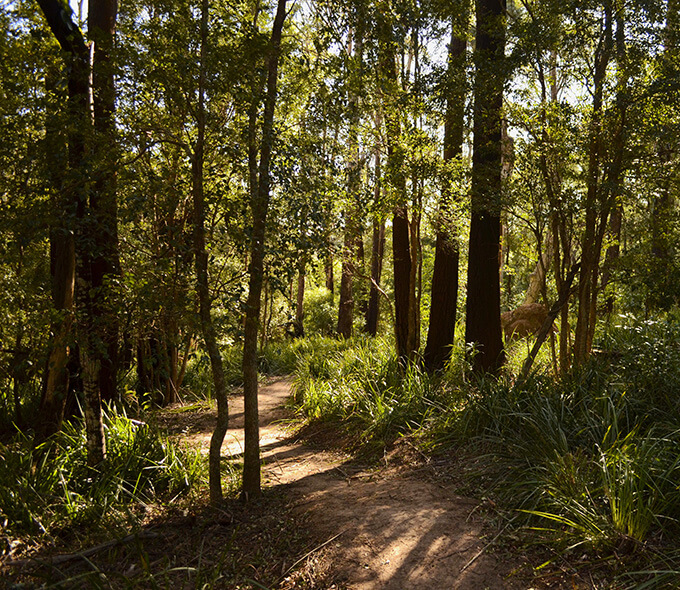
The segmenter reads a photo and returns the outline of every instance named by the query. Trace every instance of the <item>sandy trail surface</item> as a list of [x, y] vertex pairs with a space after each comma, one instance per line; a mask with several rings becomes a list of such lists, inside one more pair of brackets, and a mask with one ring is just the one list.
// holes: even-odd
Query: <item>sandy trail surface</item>
[[[454, 589], [474, 590], [530, 587], [516, 576], [508, 576], [518, 565], [503, 561], [498, 552], [485, 551], [495, 532], [485, 531], [477, 510], [479, 502], [455, 494], [451, 489], [425, 476], [424, 471], [390, 467], [388, 457], [380, 468], [362, 467], [343, 454], [310, 446], [295, 439], [286, 421], [290, 414], [283, 406], [291, 393], [291, 379], [281, 378], [260, 387], [260, 431], [263, 460], [263, 483], [267, 486], [284, 486], [295, 510], [302, 514], [323, 547], [320, 554], [332, 588], [345, 588], [361, 590]], [[243, 405], [242, 394], [230, 397], [231, 426], [223, 447], [224, 455], [239, 455], [243, 450]], [[188, 437], [207, 452], [210, 433], [204, 430]]]

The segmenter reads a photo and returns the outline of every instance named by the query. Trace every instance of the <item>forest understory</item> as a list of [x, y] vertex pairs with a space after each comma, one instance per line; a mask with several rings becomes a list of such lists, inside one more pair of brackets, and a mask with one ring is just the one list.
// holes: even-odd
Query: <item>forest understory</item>
[[680, 14], [680, 0], [246, 0], [237, 3], [214, 0], [3, 0], [0, 4], [0, 466], [0, 576], [9, 588], [393, 589], [432, 588], [655, 590], [680, 588]]
[[[190, 500], [137, 508], [144, 513], [129, 535], [108, 538], [105, 531], [92, 536], [73, 531], [43, 547], [33, 547], [29, 555], [4, 561], [2, 577], [8, 588], [201, 588], [356, 589], [453, 588], [462, 589], [594, 588], [592, 577], [603, 572], [575, 562], [556, 562], [538, 574], [535, 569], [549, 555], [522, 542], [515, 533], [509, 533], [507, 517], [493, 501], [460, 494], [475, 492], [464, 474], [478, 468], [474, 455], [426, 455], [407, 436], [399, 440], [379, 457], [348, 453], [353, 444], [343, 432], [311, 425], [301, 429], [285, 405], [291, 394], [291, 378], [275, 378], [261, 388], [261, 437], [265, 493], [262, 498], [246, 504], [234, 496], [215, 508], [208, 505], [204, 489]], [[216, 414], [209, 404], [177, 404], [155, 415], [162, 430], [206, 454]], [[242, 394], [231, 395], [232, 426], [223, 446], [225, 461], [237, 463], [243, 442]]]
[[[128, 509], [135, 515], [110, 527], [75, 519], [68, 525], [25, 543], [7, 538], [1, 578], [8, 588], [112, 588], [339, 589], [355, 590], [419, 588], [493, 589], [568, 588], [583, 589], [673, 587], [674, 582], [641, 574], [646, 581], [657, 579], [659, 585], [632, 585], [619, 576], [650, 559], [643, 550], [638, 557], [625, 544], [600, 552], [586, 545], [565, 550], [563, 545], [552, 545], [505, 500], [498, 487], [514, 485], [511, 476], [499, 484], [492, 447], [482, 443], [431, 446], [416, 429], [377, 445], [374, 436], [345, 423], [302, 419], [293, 409], [302, 382], [298, 377], [270, 377], [260, 388], [260, 436], [262, 452], [263, 496], [246, 503], [237, 494], [243, 443], [243, 395], [237, 388], [230, 396], [231, 425], [223, 446], [224, 475], [229, 491], [220, 506], [210, 506], [204, 480], [195, 483], [191, 493], [163, 501], [160, 496], [147, 504], [139, 496]], [[205, 463], [215, 419], [215, 406], [208, 400], [187, 400], [147, 414], [151, 424], [171, 440], [199, 452]]]

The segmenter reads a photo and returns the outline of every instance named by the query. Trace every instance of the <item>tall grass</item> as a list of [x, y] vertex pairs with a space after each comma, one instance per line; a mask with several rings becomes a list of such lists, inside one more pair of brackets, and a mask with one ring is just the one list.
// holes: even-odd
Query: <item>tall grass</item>
[[594, 362], [558, 381], [544, 377], [534, 379], [517, 388], [510, 382], [486, 382], [473, 392], [454, 422], [452, 438], [460, 442], [477, 441], [484, 443], [497, 468], [495, 492], [510, 506], [523, 511], [534, 528], [562, 546], [583, 547], [596, 551], [633, 551], [663, 530], [673, 530], [680, 515], [680, 459], [677, 452], [680, 447], [680, 421], [677, 414], [665, 413], [663, 421], [650, 419], [658, 393], [619, 368]]
[[660, 579], [680, 580], [680, 543], [674, 541], [680, 531], [680, 341], [680, 322], [671, 317], [658, 321], [635, 322], [626, 317], [603, 336], [592, 361], [559, 378], [539, 373], [518, 386], [510, 376], [475, 381], [466, 375], [462, 351], [454, 351], [452, 365], [443, 378], [434, 379], [413, 366], [401, 371], [389, 342], [359, 338], [353, 341], [316, 340], [312, 345], [299, 348], [296, 375], [296, 401], [300, 412], [307, 420], [336, 421], [366, 445], [385, 444], [401, 434], [417, 431], [421, 440], [441, 451], [462, 445], [484, 459], [485, 475], [500, 503], [515, 511], [540, 538], [564, 549], [590, 552], [598, 556], [617, 555], [655, 565], [639, 573], [640, 583], [648, 587], [652, 570], [664, 573]]
[[343, 422], [350, 433], [357, 436], [364, 444], [383, 445], [401, 434], [418, 429], [439, 409], [445, 396], [445, 390], [436, 386], [437, 381], [414, 364], [400, 369], [392, 344], [384, 339], [357, 338], [352, 340], [315, 339], [315, 346], [300, 349], [296, 374], [295, 393], [300, 414], [306, 419]]
[[97, 468], [88, 467], [84, 431], [79, 423], [66, 424], [65, 429], [33, 452], [30, 441], [23, 434], [7, 445], [0, 445], [0, 515], [7, 533], [18, 536], [47, 535], [66, 526], [85, 524], [98, 526], [129, 521], [135, 508], [144, 503], [168, 501], [188, 492], [204, 475], [204, 467], [199, 453], [182, 448], [163, 438], [152, 426], [129, 419], [123, 414], [110, 410], [104, 415], [107, 443], [107, 459]]

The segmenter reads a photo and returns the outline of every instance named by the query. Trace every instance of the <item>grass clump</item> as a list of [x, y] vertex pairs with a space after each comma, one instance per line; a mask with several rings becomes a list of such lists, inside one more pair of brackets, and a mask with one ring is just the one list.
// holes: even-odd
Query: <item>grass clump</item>
[[376, 447], [387, 444], [401, 434], [415, 430], [428, 421], [440, 402], [444, 391], [436, 386], [436, 381], [415, 364], [404, 368], [400, 368], [392, 345], [384, 339], [357, 338], [353, 340], [315, 339], [316, 346], [300, 348], [295, 385], [295, 394], [300, 414], [309, 421], [332, 421], [343, 423], [350, 434], [355, 436], [361, 445]]
[[63, 430], [34, 451], [29, 439], [21, 435], [9, 444], [0, 446], [0, 517], [3, 521], [5, 533], [20, 538], [49, 537], [73, 526], [100, 527], [129, 523], [135, 520], [135, 509], [148, 503], [169, 501], [188, 492], [204, 475], [204, 467], [199, 453], [186, 450], [165, 439], [150, 425], [127, 418], [124, 414], [109, 409], [104, 418], [107, 441], [107, 459], [95, 468], [88, 466], [84, 431], [78, 422], [68, 423]]

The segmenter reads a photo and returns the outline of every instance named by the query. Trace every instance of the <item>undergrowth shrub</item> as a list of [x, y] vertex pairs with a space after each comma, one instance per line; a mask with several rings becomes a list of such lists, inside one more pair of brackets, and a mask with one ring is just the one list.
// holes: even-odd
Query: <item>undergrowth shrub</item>
[[136, 504], [168, 501], [188, 492], [204, 475], [205, 468], [199, 452], [187, 450], [165, 439], [150, 425], [130, 419], [110, 409], [104, 417], [107, 445], [107, 456], [104, 462], [95, 468], [88, 466], [84, 430], [79, 422], [68, 423], [64, 429], [32, 453], [31, 440], [20, 434], [11, 444], [0, 446], [0, 515], [6, 532], [19, 536], [48, 534], [56, 528], [80, 524], [101, 525], [130, 520]]
[[400, 368], [392, 344], [384, 339], [357, 338], [353, 340], [316, 340], [316, 347], [300, 349], [295, 385], [295, 394], [300, 414], [308, 420], [333, 421], [344, 422], [349, 432], [357, 436], [367, 445], [382, 445], [391, 441], [400, 434], [420, 428], [439, 406], [444, 390], [435, 385], [436, 381], [416, 365]]
[[[297, 359], [297, 352], [303, 340], [286, 339], [267, 342], [258, 352], [258, 371], [261, 376], [291, 375], [295, 370]], [[192, 398], [205, 399], [209, 400], [213, 398], [213, 386], [210, 362], [207, 354], [202, 352], [196, 354], [194, 358], [189, 361], [182, 387], [183, 392]], [[222, 357], [226, 381], [230, 385], [235, 387], [243, 384], [242, 355], [242, 345], [236, 344], [222, 348]]]
[[305, 333], [312, 336], [331, 336], [335, 331], [337, 319], [337, 314], [333, 299], [333, 293], [324, 287], [319, 288], [309, 289], [305, 290], [304, 303], [305, 314], [304, 317], [304, 325]]
[[677, 485], [680, 475], [680, 460], [676, 451], [680, 446], [679, 425], [650, 423], [643, 404], [621, 380], [620, 373], [612, 383], [596, 362], [557, 381], [547, 377], [535, 378], [516, 388], [510, 381], [488, 381], [472, 391], [455, 424], [457, 441], [475, 440], [485, 443], [497, 469], [495, 490], [508, 506], [521, 510], [534, 528], [561, 546], [583, 546], [596, 551], [631, 550], [648, 539], [653, 530], [671, 526], [680, 516], [680, 492]]

